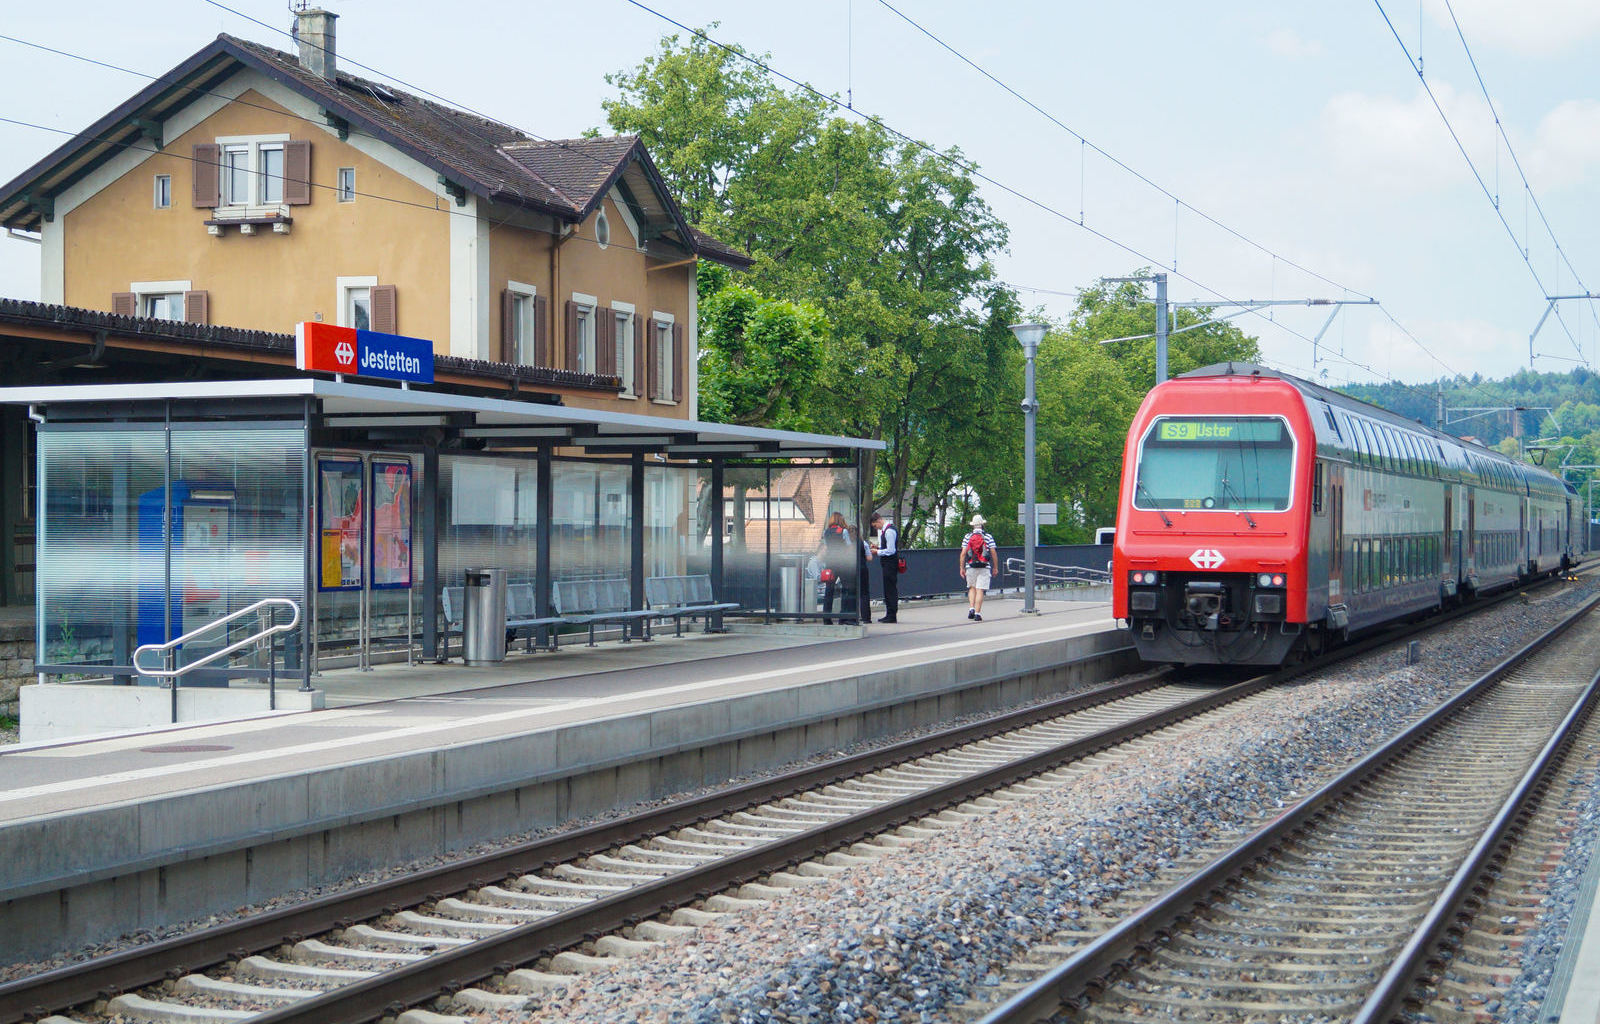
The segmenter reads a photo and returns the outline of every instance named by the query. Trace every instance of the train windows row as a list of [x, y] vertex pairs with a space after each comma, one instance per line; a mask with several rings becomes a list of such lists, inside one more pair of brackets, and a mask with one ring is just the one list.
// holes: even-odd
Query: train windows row
[[1440, 538], [1436, 536], [1411, 535], [1355, 538], [1347, 550], [1346, 563], [1354, 568], [1352, 586], [1354, 593], [1365, 593], [1438, 576], [1440, 561]]
[[1437, 442], [1416, 433], [1389, 425], [1372, 422], [1362, 417], [1344, 414], [1342, 432], [1355, 454], [1355, 463], [1387, 471], [1429, 478], [1439, 478], [1443, 453]]

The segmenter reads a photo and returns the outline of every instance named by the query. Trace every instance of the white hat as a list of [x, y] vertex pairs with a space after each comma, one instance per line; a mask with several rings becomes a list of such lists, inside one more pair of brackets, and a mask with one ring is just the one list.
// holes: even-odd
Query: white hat
[[970, 525], [974, 527], [983, 527], [987, 522], [981, 514], [975, 514], [970, 521]]

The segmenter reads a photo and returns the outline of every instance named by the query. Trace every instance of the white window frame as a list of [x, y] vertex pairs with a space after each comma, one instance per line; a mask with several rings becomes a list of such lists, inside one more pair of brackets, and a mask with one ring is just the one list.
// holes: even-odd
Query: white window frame
[[155, 209], [170, 209], [172, 196], [171, 189], [171, 174], [155, 174], [153, 185], [153, 205]]
[[578, 345], [579, 365], [568, 369], [592, 374], [596, 372], [595, 367], [597, 357], [596, 332], [596, 319], [599, 302], [595, 296], [574, 292], [570, 298], [577, 308], [579, 330]]
[[510, 345], [513, 360], [519, 365], [535, 365], [535, 352], [537, 325], [536, 318], [536, 305], [537, 291], [536, 286], [509, 280], [506, 287], [515, 297], [513, 304], [515, 332]]
[[364, 289], [367, 293], [370, 330], [370, 290], [378, 285], [378, 278], [374, 276], [341, 276], [336, 279], [336, 325], [347, 327], [354, 327], [353, 304], [354, 294]]
[[[283, 211], [283, 178], [286, 173], [286, 145], [290, 140], [290, 135], [283, 133], [251, 136], [219, 136], [214, 140], [221, 149], [219, 176], [219, 210], [238, 211]], [[265, 197], [264, 162], [261, 154], [266, 150], [275, 150], [285, 153], [281, 160], [284, 173], [279, 174], [278, 201], [268, 202]], [[229, 182], [229, 152], [244, 153], [245, 187], [248, 194], [241, 199], [234, 195]]]
[[672, 399], [676, 369], [672, 351], [672, 325], [676, 322], [673, 314], [653, 309], [651, 316], [655, 329], [661, 332], [657, 349], [661, 356], [660, 360], [652, 369], [651, 379], [662, 398], [651, 397], [652, 404], [677, 405]]
[[603, 250], [609, 247], [611, 235], [610, 222], [603, 207], [596, 213], [595, 228], [595, 236], [598, 247]]
[[135, 315], [142, 317], [150, 316], [145, 310], [152, 299], [164, 298], [174, 303], [176, 316], [165, 318], [177, 322], [184, 322], [184, 293], [193, 290], [191, 281], [185, 280], [173, 281], [132, 282], [129, 290], [135, 295]]
[[[337, 201], [343, 203], [354, 202], [356, 197], [356, 167], [340, 167], [337, 172], [336, 183], [336, 189]], [[346, 182], [346, 174], [348, 174], [348, 186]]]
[[620, 323], [626, 323], [626, 328], [618, 330], [616, 340], [618, 356], [618, 369], [622, 387], [619, 397], [630, 400], [636, 400], [641, 397], [637, 392], [635, 368], [637, 317], [636, 308], [632, 303], [613, 301], [611, 308], [615, 319]]

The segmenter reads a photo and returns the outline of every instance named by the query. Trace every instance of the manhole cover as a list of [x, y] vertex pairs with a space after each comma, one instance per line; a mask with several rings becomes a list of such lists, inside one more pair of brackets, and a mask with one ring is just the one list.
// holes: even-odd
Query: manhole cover
[[141, 748], [142, 752], [155, 753], [179, 753], [224, 751], [234, 749], [230, 746], [211, 744], [172, 744], [145, 748]]

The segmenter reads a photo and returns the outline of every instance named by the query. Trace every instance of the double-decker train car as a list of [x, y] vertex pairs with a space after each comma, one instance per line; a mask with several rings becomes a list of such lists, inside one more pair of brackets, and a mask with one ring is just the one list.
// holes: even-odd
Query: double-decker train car
[[1583, 507], [1574, 489], [1544, 471], [1298, 378], [1247, 363], [1201, 368], [1154, 387], [1137, 413], [1127, 437], [1113, 555], [1113, 614], [1128, 623], [1141, 658], [1157, 662], [1274, 665], [1320, 651], [1362, 630], [1569, 567], [1584, 557], [1587, 532]]

